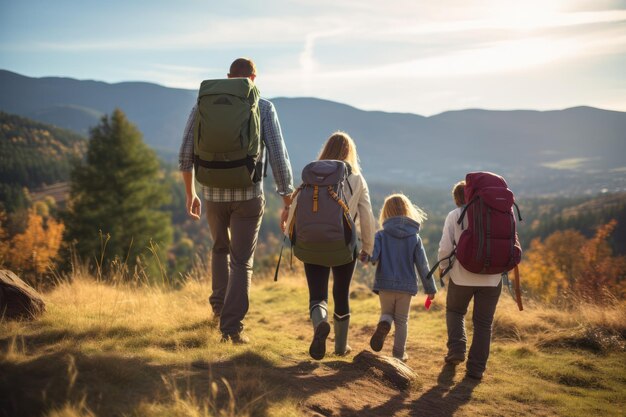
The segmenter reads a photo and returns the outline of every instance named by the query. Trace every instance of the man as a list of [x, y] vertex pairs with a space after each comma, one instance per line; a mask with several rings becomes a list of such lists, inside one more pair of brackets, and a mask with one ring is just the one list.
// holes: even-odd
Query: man
[[[263, 180], [247, 188], [222, 188], [202, 187], [202, 192], [206, 205], [207, 217], [213, 241], [211, 265], [212, 277], [212, 294], [209, 299], [215, 319], [219, 319], [223, 342], [230, 340], [237, 344], [249, 343], [249, 338], [243, 334], [243, 320], [249, 308], [249, 290], [252, 274], [253, 258], [265, 203], [263, 192]], [[290, 196], [293, 191], [292, 171], [287, 150], [284, 143], [278, 118], [273, 104], [262, 97], [259, 102], [261, 121], [261, 139], [264, 143], [274, 176], [278, 192], [283, 198], [284, 206], [281, 216], [281, 225], [286, 221], [290, 200]], [[200, 218], [201, 210], [201, 201], [195, 191], [193, 167], [194, 153], [193, 155], [194, 130], [197, 106], [194, 106], [187, 121], [179, 156], [179, 168], [182, 172], [186, 194], [186, 208], [189, 215], [196, 220]], [[231, 64], [228, 78], [248, 78], [254, 82], [256, 75], [256, 65], [249, 59], [239, 58]]]

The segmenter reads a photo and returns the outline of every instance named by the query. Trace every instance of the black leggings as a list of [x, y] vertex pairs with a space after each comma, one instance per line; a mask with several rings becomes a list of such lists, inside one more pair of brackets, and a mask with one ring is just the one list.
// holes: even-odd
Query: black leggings
[[[349, 302], [349, 289], [351, 280], [354, 272], [356, 262], [356, 258], [349, 263], [343, 265], [332, 267], [333, 275], [333, 289], [334, 311], [335, 315], [341, 318], [350, 313]], [[330, 271], [331, 267], [305, 263], [304, 265], [309, 291], [309, 297], [310, 305], [323, 301], [328, 303], [328, 286]]]

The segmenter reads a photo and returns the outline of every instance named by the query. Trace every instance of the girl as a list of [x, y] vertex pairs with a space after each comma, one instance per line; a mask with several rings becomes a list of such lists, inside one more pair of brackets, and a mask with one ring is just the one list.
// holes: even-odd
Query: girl
[[[350, 165], [351, 173], [347, 179], [350, 186], [344, 188], [351, 218], [355, 219], [362, 243], [362, 249], [359, 255], [360, 261], [366, 261], [367, 257], [372, 253], [375, 228], [375, 222], [371, 206], [368, 187], [361, 173], [355, 143], [346, 132], [336, 132], [328, 138], [317, 160], [341, 160]], [[318, 360], [324, 358], [326, 350], [326, 339], [330, 331], [327, 309], [328, 299], [328, 284], [331, 267], [319, 265], [304, 263], [304, 267], [309, 291], [309, 310], [314, 330], [313, 339], [310, 345], [309, 352], [312, 358]], [[333, 277], [333, 286], [334, 312], [333, 321], [335, 336], [335, 354], [344, 355], [352, 351], [347, 343], [350, 317], [349, 300], [349, 289], [356, 262], [356, 252], [353, 260], [343, 265], [332, 267]], [[291, 204], [287, 224], [291, 224], [297, 203], [298, 195]]]
[[426, 218], [426, 213], [412, 204], [406, 196], [401, 194], [394, 194], [386, 198], [379, 219], [382, 229], [376, 233], [374, 249], [371, 259], [377, 266], [373, 291], [379, 294], [381, 306], [381, 318], [370, 341], [371, 348], [377, 352], [381, 350], [385, 339], [391, 328], [391, 323], [395, 322], [395, 338], [392, 352], [393, 356], [405, 362], [408, 358], [405, 349], [407, 334], [407, 326], [411, 297], [417, 294], [418, 286], [415, 267], [417, 267], [424, 289], [430, 300], [434, 299], [437, 289], [433, 278], [426, 280], [429, 270], [429, 265], [419, 233], [420, 226]]

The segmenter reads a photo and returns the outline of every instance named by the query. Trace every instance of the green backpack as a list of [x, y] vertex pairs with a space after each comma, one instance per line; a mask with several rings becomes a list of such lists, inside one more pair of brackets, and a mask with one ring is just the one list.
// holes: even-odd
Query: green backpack
[[261, 158], [263, 147], [260, 137], [260, 114], [259, 103], [260, 93], [252, 81], [247, 78], [233, 78], [229, 79], [206, 80], [201, 83], [197, 104], [196, 124], [194, 130], [194, 164], [195, 176], [199, 183], [206, 186], [220, 188], [244, 188], [260, 181], [262, 176]]

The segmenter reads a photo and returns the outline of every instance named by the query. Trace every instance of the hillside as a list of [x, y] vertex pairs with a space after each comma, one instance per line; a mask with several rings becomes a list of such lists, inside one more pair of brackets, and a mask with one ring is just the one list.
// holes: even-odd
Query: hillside
[[[274, 98], [274, 103], [278, 111], [295, 172], [316, 156], [325, 138], [335, 130], [346, 130], [357, 140], [362, 162], [370, 179], [391, 184], [416, 184], [445, 189], [471, 170], [490, 170], [505, 174], [517, 191], [528, 194], [578, 194], [606, 189], [613, 191], [626, 190], [626, 178], [623, 170], [626, 165], [626, 113], [583, 107], [552, 111], [492, 111], [475, 109], [447, 112], [429, 117], [415, 115], [362, 110], [342, 104], [314, 98]], [[101, 114], [110, 112], [119, 106], [144, 134], [146, 142], [171, 161], [175, 161], [183, 127], [196, 95], [195, 91], [169, 88], [147, 83], [120, 83], [116, 84], [51, 77], [31, 78], [0, 70], [0, 110], [27, 116], [85, 133]]]
[[10, 212], [24, 204], [23, 188], [36, 189], [45, 185], [49, 185], [68, 180], [72, 158], [80, 157], [85, 152], [87, 143], [85, 138], [71, 131], [59, 128], [17, 116], [0, 112], [0, 200]]
[[[251, 416], [556, 416], [623, 415], [626, 387], [624, 338], [625, 306], [581, 307], [572, 311], [561, 311], [529, 302], [524, 312], [517, 312], [509, 295], [503, 292], [494, 327], [494, 342], [486, 376], [480, 384], [463, 378], [464, 366], [455, 369], [442, 365], [445, 346], [444, 292], [438, 294], [431, 311], [424, 311], [422, 293], [414, 299], [409, 322], [408, 365], [419, 374], [411, 389], [404, 392], [384, 382], [382, 376], [353, 363], [354, 355], [366, 349], [378, 317], [378, 299], [365, 288], [353, 284], [350, 344], [354, 350], [348, 357], [329, 356], [317, 363], [306, 355], [311, 331], [306, 309], [307, 291], [300, 276], [284, 277], [277, 283], [256, 277], [252, 287], [251, 308], [246, 321], [252, 343], [243, 347], [218, 343], [219, 333], [209, 318], [208, 296], [211, 284], [193, 279], [178, 290], [96, 282], [80, 273], [70, 282], [64, 282], [46, 296], [48, 311], [36, 322], [2, 322], [0, 334], [0, 416]], [[388, 344], [381, 354], [390, 354]]]
[[524, 245], [529, 245], [531, 240], [536, 237], [544, 238], [550, 234], [559, 230], [572, 229], [579, 231], [590, 238], [599, 226], [607, 223], [613, 219], [617, 220], [618, 224], [610, 239], [611, 244], [617, 253], [626, 254], [626, 193], [608, 194], [602, 194], [592, 197], [581, 197], [565, 199], [551, 198], [540, 198], [524, 200], [522, 204], [528, 215], [521, 234], [524, 239]]
[[82, 134], [87, 134], [90, 127], [97, 123], [102, 114], [109, 113], [119, 106], [126, 114], [130, 120], [137, 124], [149, 144], [157, 149], [177, 150], [180, 137], [187, 116], [195, 98], [195, 91], [168, 88], [149, 83], [135, 82], [112, 84], [95, 81], [80, 81], [75, 79], [54, 77], [36, 78], [25, 77], [8, 71], [0, 70], [0, 110], [33, 118], [75, 130]]

